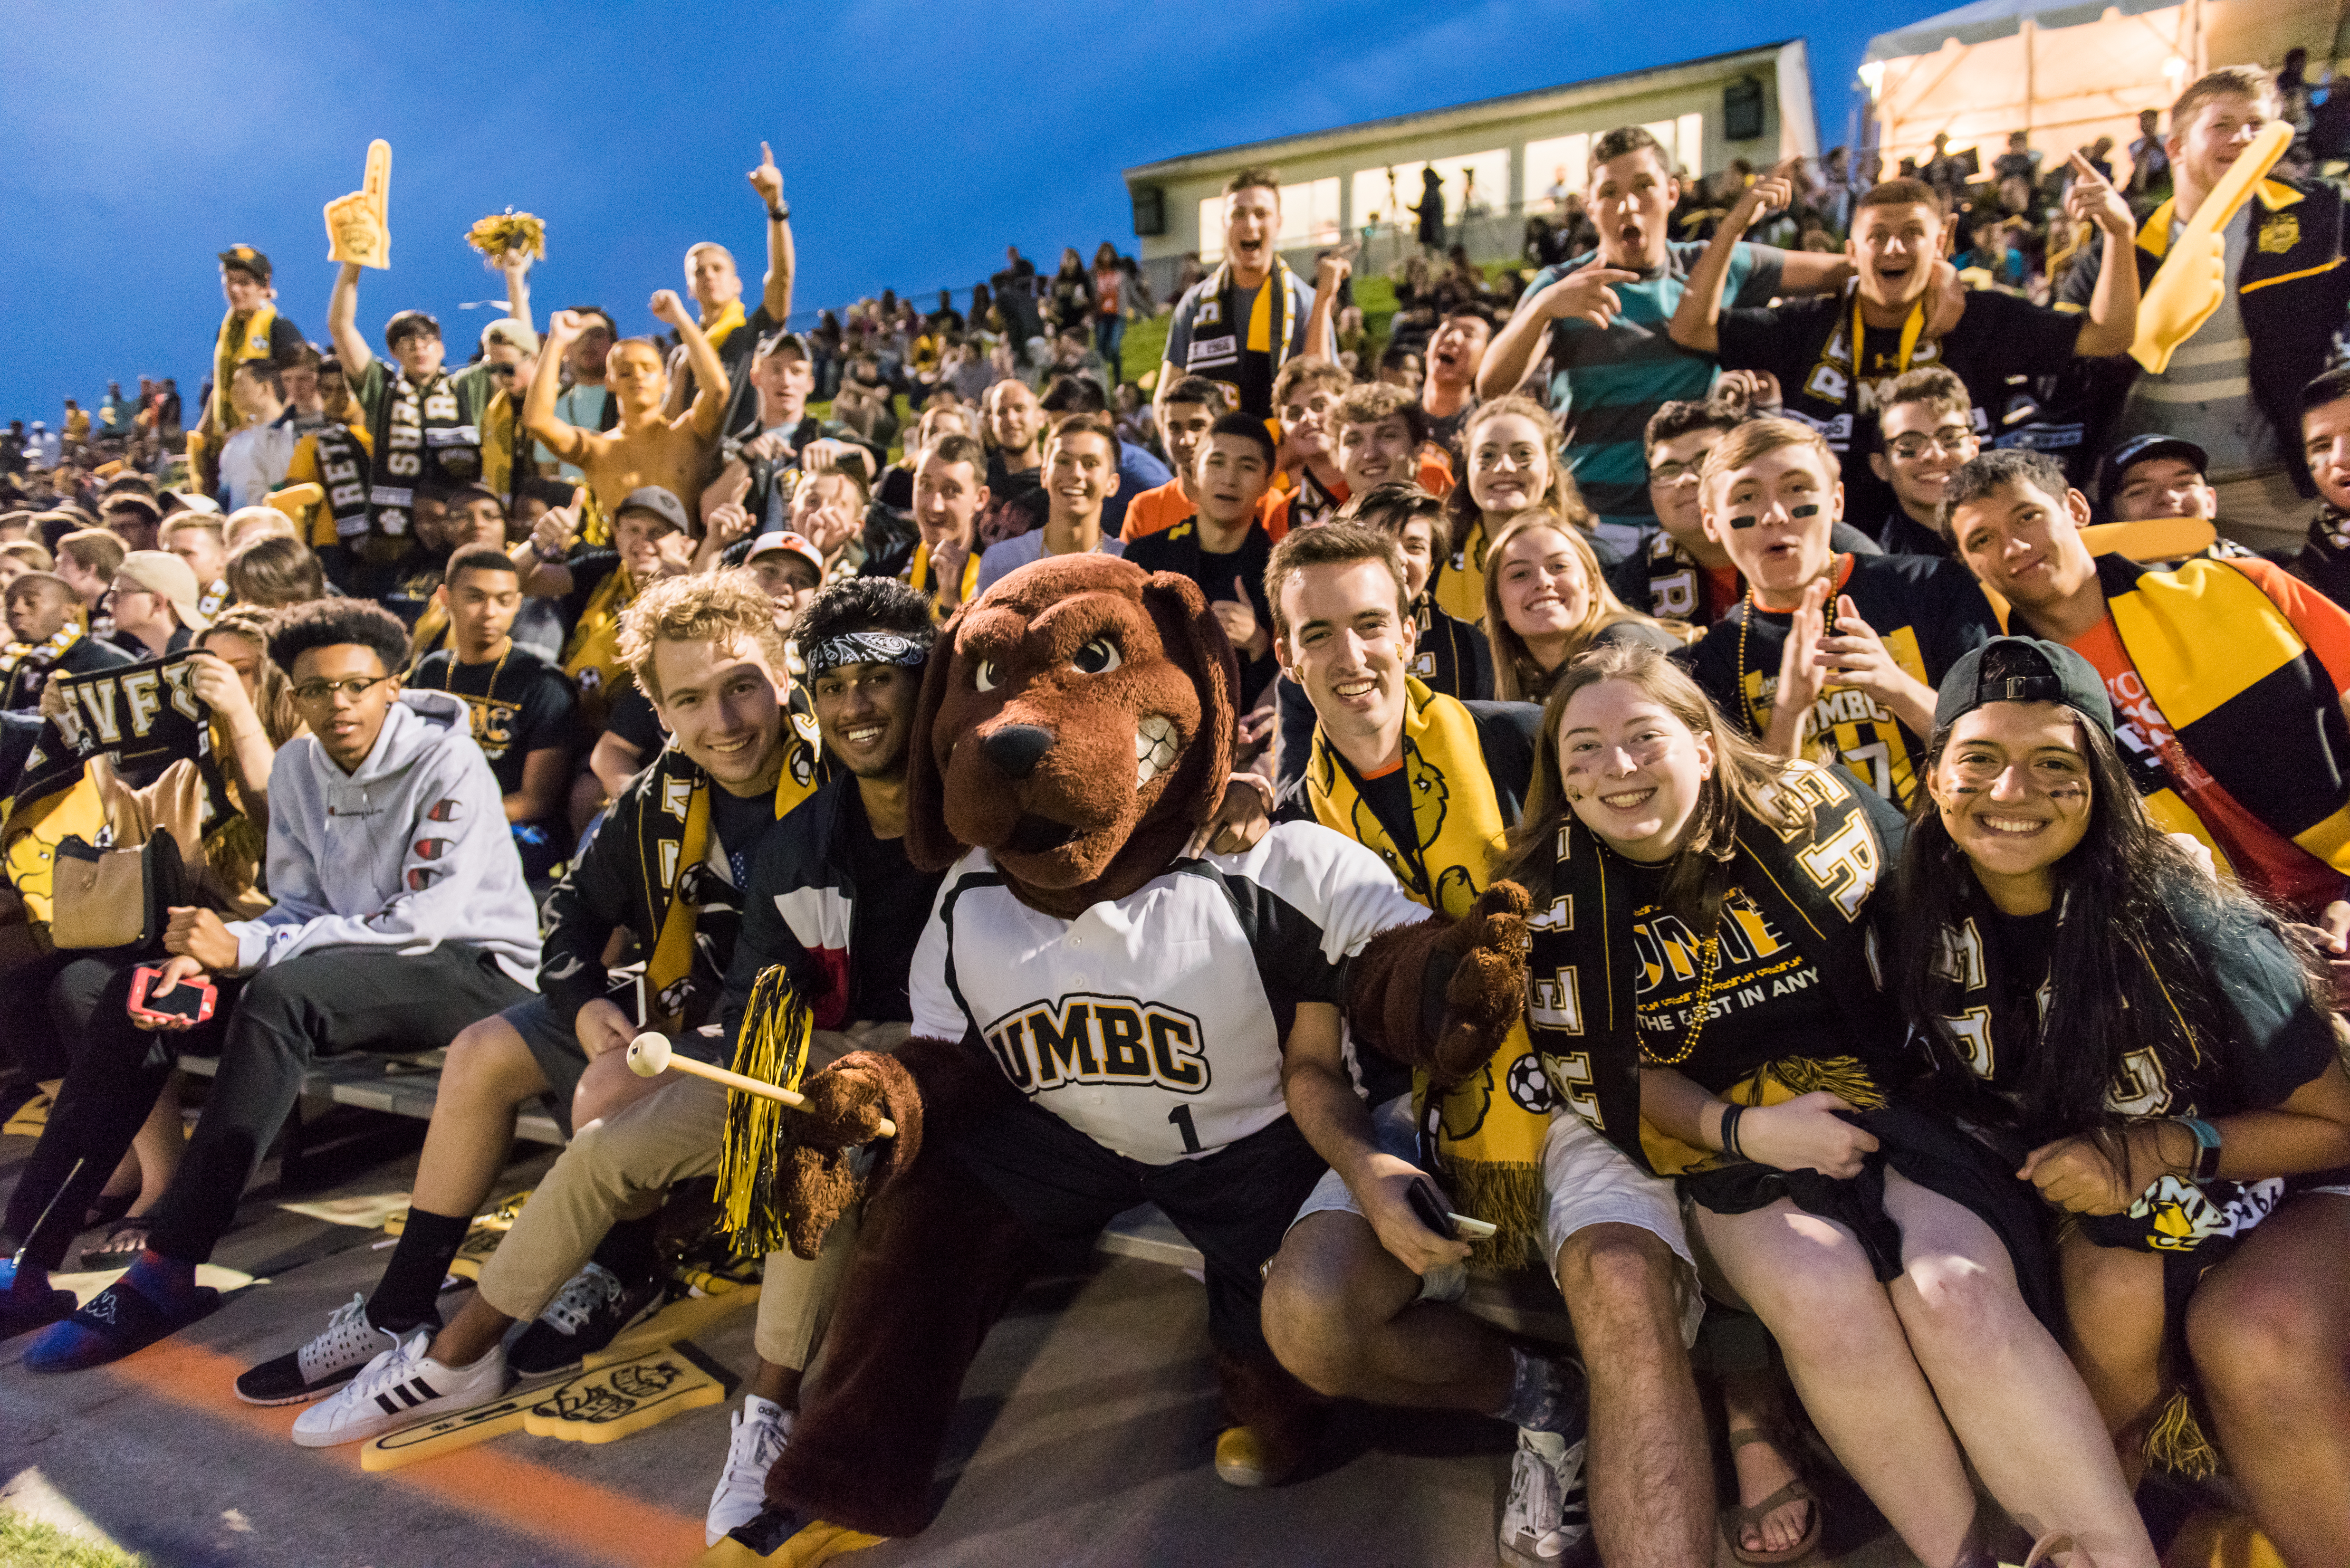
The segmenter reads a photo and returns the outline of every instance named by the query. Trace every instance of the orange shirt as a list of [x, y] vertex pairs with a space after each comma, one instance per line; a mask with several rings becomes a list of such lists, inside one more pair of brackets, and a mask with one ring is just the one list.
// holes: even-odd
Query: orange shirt
[[[1186, 493], [1179, 477], [1135, 496], [1129, 504], [1120, 537], [1127, 543], [1165, 531], [1194, 515], [1198, 508]], [[1266, 527], [1271, 537], [1277, 542], [1286, 529], [1286, 492], [1269, 490], [1258, 502], [1256, 521]], [[1278, 528], [1273, 521], [1278, 506], [1280, 521]]]
[[[2115, 707], [2117, 742], [2132, 753], [2158, 753], [2182, 799], [2194, 811], [2243, 882], [2269, 899], [2298, 909], [2314, 909], [2340, 894], [2344, 877], [2242, 807], [2180, 744], [2129, 659], [2110, 615], [2097, 627], [2068, 644], [2097, 668]], [[2350, 691], [2350, 615], [2271, 562], [2255, 558], [2230, 558], [2226, 565], [2242, 572], [2269, 597], [2323, 664], [2337, 694]]]

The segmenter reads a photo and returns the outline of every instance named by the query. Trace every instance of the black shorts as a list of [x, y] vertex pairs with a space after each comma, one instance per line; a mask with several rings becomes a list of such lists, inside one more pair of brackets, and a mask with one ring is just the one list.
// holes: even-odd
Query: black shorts
[[1202, 1254], [1209, 1294], [1209, 1335], [1218, 1348], [1243, 1353], [1266, 1351], [1259, 1319], [1263, 1268], [1326, 1167], [1287, 1116], [1252, 1135], [1197, 1158], [1153, 1166], [1118, 1154], [1024, 1099], [983, 1116], [955, 1136], [951, 1152], [1014, 1213], [1054, 1263], [1082, 1263], [1107, 1223], [1120, 1212], [1153, 1202]]
[[567, 1138], [571, 1134], [571, 1100], [589, 1061], [570, 1021], [562, 1017], [544, 995], [536, 995], [502, 1012], [498, 1016], [518, 1033], [550, 1086], [546, 1096], [552, 1116]]

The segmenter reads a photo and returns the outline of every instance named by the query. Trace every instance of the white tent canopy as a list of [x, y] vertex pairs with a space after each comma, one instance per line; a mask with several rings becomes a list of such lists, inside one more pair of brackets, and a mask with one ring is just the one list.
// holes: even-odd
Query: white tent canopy
[[1889, 170], [1903, 157], [1926, 157], [1936, 131], [1949, 131], [1953, 151], [1978, 148], [1986, 171], [2012, 130], [2025, 130], [2049, 167], [2103, 134], [2115, 138], [2117, 177], [2122, 177], [2141, 109], [2165, 109], [2187, 82], [2214, 65], [2256, 62], [2272, 67], [2296, 44], [2320, 61], [2332, 57], [2339, 8], [2334, 0], [1980, 0], [1872, 38], [1860, 71], [1874, 100], [1880, 145]]

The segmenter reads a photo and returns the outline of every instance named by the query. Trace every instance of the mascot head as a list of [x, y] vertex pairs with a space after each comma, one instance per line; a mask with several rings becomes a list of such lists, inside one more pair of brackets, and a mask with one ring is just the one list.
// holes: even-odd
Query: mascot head
[[1023, 900], [1066, 919], [1103, 899], [1122, 898], [1162, 872], [1219, 807], [1234, 743], [1236, 663], [1222, 628], [1193, 582], [1170, 573], [1149, 574], [1118, 557], [1090, 554], [1045, 559], [1009, 575], [949, 622], [925, 674], [910, 765], [909, 856], [924, 869], [944, 869], [970, 847], [984, 847]]

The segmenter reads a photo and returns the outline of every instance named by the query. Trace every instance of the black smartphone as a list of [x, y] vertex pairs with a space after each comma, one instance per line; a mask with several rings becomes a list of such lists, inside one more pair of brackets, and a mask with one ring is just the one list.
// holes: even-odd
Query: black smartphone
[[1416, 1216], [1426, 1229], [1448, 1240], [1459, 1240], [1458, 1231], [1443, 1200], [1429, 1180], [1423, 1177], [1415, 1179], [1407, 1190], [1408, 1199]]

